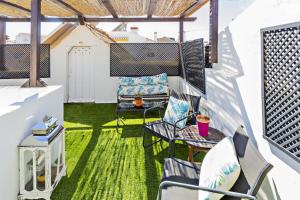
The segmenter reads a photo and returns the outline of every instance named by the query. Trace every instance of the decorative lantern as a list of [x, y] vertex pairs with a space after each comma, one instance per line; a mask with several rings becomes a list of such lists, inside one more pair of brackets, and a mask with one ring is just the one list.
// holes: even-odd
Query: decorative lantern
[[19, 146], [19, 156], [20, 188], [20, 192], [18, 198], [22, 200], [25, 199], [37, 199], [41, 198], [49, 200], [52, 193], [57, 184], [66, 173], [65, 156], [65, 139], [64, 128], [59, 125], [51, 131], [50, 135], [44, 136], [33, 136], [32, 134], [25, 138]]

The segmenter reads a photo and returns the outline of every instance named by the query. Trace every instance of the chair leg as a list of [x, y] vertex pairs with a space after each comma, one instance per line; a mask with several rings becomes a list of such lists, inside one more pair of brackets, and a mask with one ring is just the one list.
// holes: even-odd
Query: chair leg
[[145, 144], [145, 130], [143, 127], [142, 131], [143, 143], [143, 147], [146, 148], [147, 148], [163, 140], [161, 138], [149, 144]]
[[174, 143], [172, 139], [169, 141], [168, 157], [173, 157], [174, 153], [173, 143], [174, 145]]
[[120, 117], [118, 111], [117, 113], [117, 117], [116, 122], [117, 120], [117, 127], [116, 125], [117, 132], [118, 132], [120, 124]]
[[174, 158], [176, 154], [175, 150], [176, 150], [175, 146], [176, 146], [175, 140], [171, 139], [169, 142], [168, 157], [173, 158]]
[[174, 158], [176, 154], [176, 151], [175, 153], [176, 149], [175, 147], [176, 145], [175, 141], [173, 144], [173, 152], [172, 157]]
[[146, 129], [142, 128], [142, 132], [143, 144], [144, 149], [145, 147], [145, 130]]

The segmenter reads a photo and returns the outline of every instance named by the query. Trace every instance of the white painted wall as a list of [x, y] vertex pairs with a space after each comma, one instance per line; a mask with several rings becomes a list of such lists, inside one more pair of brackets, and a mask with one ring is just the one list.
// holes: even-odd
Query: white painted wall
[[260, 29], [266, 27], [300, 21], [300, 0], [256, 0], [228, 26], [219, 33], [219, 64], [214, 65], [213, 69], [207, 69], [207, 92], [204, 111], [205, 109], [212, 118], [213, 125], [223, 131], [227, 134], [232, 135], [239, 124], [244, 124], [248, 134], [264, 156], [274, 167], [269, 174], [268, 178], [264, 182], [262, 188], [259, 193], [259, 199], [270, 200], [295, 200], [300, 198], [300, 164], [296, 162], [263, 139], [261, 92], [262, 85], [261, 80], [261, 52]]
[[68, 54], [72, 48], [72, 47], [77, 46], [87, 46], [91, 47], [95, 53], [94, 61], [95, 65], [95, 72], [94, 74], [96, 82], [95, 87], [95, 91], [96, 97], [99, 91], [103, 90], [103, 86], [97, 82], [97, 79], [102, 78], [102, 74], [103, 74], [102, 70], [109, 67], [109, 58], [107, 55], [103, 55], [104, 51], [109, 53], [109, 45], [105, 43], [97, 37], [92, 33], [91, 33], [87, 27], [83, 26], [79, 26], [74, 30], [73, 30], [71, 34], [64, 39], [60, 44], [53, 49], [51, 49], [51, 78], [45, 80], [46, 83], [50, 85], [62, 85], [65, 91], [65, 95], [64, 97], [65, 103], [68, 99]]
[[0, 158], [1, 162], [0, 167], [0, 200], [16, 200], [19, 190], [18, 151], [17, 147], [24, 138], [31, 133], [31, 127], [35, 124], [42, 121], [43, 117], [46, 115], [58, 117], [57, 118], [60, 124], [63, 124], [63, 90], [61, 86], [51, 86], [43, 88], [22, 88], [9, 86], [11, 87], [0, 87], [0, 132], [1, 138], [0, 145]]

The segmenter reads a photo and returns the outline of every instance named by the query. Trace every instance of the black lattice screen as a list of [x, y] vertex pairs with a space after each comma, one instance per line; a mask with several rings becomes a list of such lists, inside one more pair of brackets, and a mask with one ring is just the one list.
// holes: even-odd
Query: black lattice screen
[[205, 67], [204, 50], [204, 46], [203, 39], [198, 39], [191, 41], [185, 42], [181, 44], [182, 54], [183, 59], [184, 73], [187, 82], [188, 82], [195, 87], [199, 89], [202, 93], [206, 94], [205, 75]]
[[152, 75], [156, 75], [160, 73], [166, 73], [170, 76], [178, 76], [180, 73], [180, 58], [179, 47], [178, 43], [111, 43], [110, 46], [110, 76], [135, 76]]
[[[0, 79], [14, 79], [29, 78], [30, 70], [30, 44], [7, 44], [5, 45], [0, 45]], [[40, 78], [46, 78], [50, 77], [50, 44], [41, 44], [41, 48], [40, 55], [41, 53], [40, 66]]]
[[300, 65], [300, 23], [295, 24], [291, 24], [269, 28], [262, 29], [261, 33], [262, 37], [263, 80], [263, 100], [264, 122], [264, 137], [269, 141], [281, 149], [300, 163]]

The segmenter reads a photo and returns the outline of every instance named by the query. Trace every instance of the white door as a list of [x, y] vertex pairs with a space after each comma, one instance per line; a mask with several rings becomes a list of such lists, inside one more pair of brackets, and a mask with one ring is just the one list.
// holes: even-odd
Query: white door
[[73, 47], [69, 54], [69, 91], [69, 102], [94, 102], [94, 57], [92, 51], [92, 47]]

